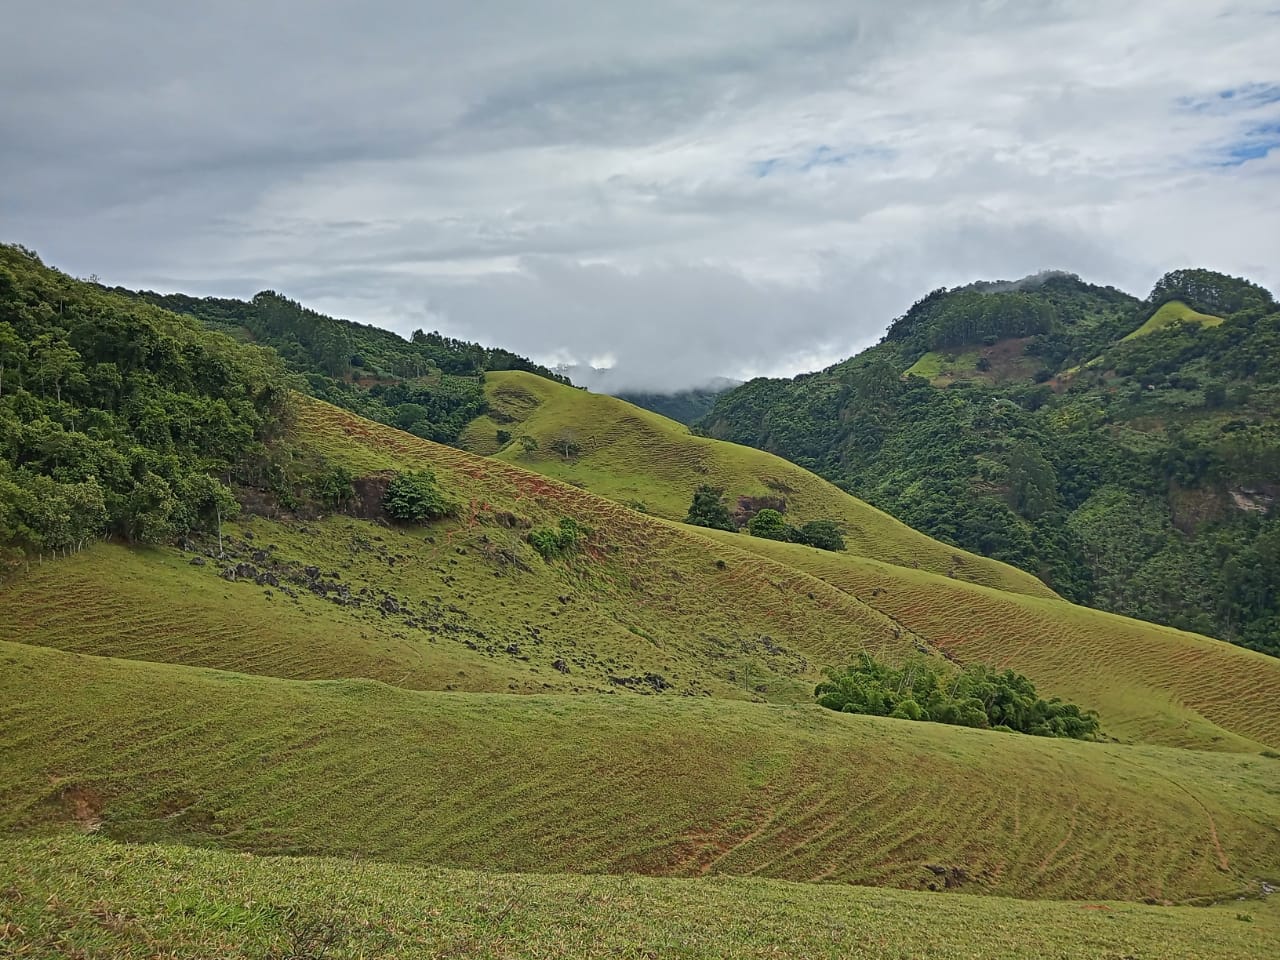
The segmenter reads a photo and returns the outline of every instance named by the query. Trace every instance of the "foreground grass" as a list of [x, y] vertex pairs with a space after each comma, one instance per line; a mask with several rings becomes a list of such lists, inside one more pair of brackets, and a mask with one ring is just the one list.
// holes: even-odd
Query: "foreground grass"
[[1116, 903], [1054, 903], [739, 879], [669, 880], [634, 877], [579, 877], [498, 874], [411, 868], [350, 860], [263, 858], [170, 846], [128, 846], [95, 838], [66, 837], [0, 843], [0, 952], [16, 957], [179, 958], [391, 957], [580, 958], [757, 958], [808, 957], [849, 960], [995, 957], [1046, 960], [1174, 960], [1180, 958], [1255, 960], [1280, 954], [1280, 924], [1271, 904], [1241, 903], [1212, 908], [1159, 908]]
[[348, 855], [457, 867], [539, 872], [751, 875], [1039, 897], [1182, 900], [1233, 895], [1280, 876], [1280, 761], [1254, 757], [1061, 741], [835, 713], [816, 706], [782, 707], [698, 698], [615, 696], [516, 696], [409, 692], [366, 681], [304, 683], [76, 655], [10, 643], [0, 646], [0, 831], [28, 834], [76, 823], [116, 840], [191, 843], [258, 853]]

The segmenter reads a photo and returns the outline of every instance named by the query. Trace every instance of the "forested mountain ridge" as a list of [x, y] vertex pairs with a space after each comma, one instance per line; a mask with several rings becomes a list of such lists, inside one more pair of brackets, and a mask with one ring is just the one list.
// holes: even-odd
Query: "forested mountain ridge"
[[713, 436], [761, 447], [793, 460], [938, 539], [1020, 566], [1077, 602], [1229, 639], [1266, 652], [1280, 653], [1280, 526], [1274, 505], [1280, 492], [1280, 376], [1270, 359], [1280, 355], [1280, 312], [1270, 291], [1244, 280], [1204, 270], [1178, 270], [1163, 277], [1144, 301], [1055, 272], [1011, 284], [982, 283], [930, 293], [891, 325], [881, 344], [823, 371], [789, 380], [757, 379], [721, 397], [700, 426]]
[[452, 444], [466, 424], [486, 409], [481, 380], [485, 371], [522, 370], [560, 382], [569, 381], [547, 368], [507, 350], [446, 337], [437, 332], [414, 331], [409, 339], [379, 327], [324, 315], [274, 291], [262, 291], [248, 301], [128, 290], [117, 286], [109, 292], [196, 318], [209, 329], [276, 349], [289, 370], [304, 376], [307, 392], [373, 420], [398, 427], [426, 439]]

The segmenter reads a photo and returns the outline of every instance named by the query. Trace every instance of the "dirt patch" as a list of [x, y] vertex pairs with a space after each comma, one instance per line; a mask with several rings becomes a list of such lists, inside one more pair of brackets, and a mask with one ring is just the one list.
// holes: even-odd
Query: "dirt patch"
[[59, 792], [58, 800], [70, 818], [77, 823], [85, 833], [94, 833], [100, 828], [102, 821], [103, 800], [97, 792], [90, 788], [77, 785], [64, 786]]
[[773, 509], [785, 515], [787, 506], [785, 497], [777, 496], [738, 496], [737, 505], [733, 513], [733, 520], [739, 528], [745, 527], [762, 509]]
[[383, 502], [386, 492], [395, 474], [388, 472], [365, 475], [353, 481], [354, 495], [342, 513], [361, 519], [370, 520], [387, 520]]

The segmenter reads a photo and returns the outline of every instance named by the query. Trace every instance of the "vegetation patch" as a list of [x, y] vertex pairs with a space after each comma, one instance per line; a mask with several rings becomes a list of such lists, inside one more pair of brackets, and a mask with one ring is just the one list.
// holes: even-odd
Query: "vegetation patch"
[[402, 523], [419, 524], [453, 515], [457, 510], [457, 506], [448, 500], [437, 484], [435, 474], [428, 470], [413, 470], [397, 473], [388, 484], [383, 500], [384, 509], [391, 518]]
[[857, 662], [839, 671], [830, 669], [827, 680], [814, 691], [820, 705], [837, 711], [1022, 733], [1036, 736], [1078, 739], [1098, 739], [1100, 732], [1097, 714], [1057, 699], [1046, 701], [1037, 696], [1034, 685], [1026, 677], [1008, 670], [998, 672], [977, 663], [959, 671], [916, 658], [898, 669], [879, 662], [867, 654], [861, 654]]
[[529, 531], [528, 541], [546, 561], [568, 556], [579, 552], [590, 531], [572, 518], [562, 518], [555, 528], [540, 528]]

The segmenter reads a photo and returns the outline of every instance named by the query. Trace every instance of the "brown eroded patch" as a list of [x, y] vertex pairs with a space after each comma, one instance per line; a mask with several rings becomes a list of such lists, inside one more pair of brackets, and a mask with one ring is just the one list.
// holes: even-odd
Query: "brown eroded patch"
[[91, 788], [79, 785], [67, 785], [60, 790], [58, 796], [59, 801], [70, 817], [87, 833], [94, 833], [100, 828], [102, 820], [103, 801], [101, 795]]

